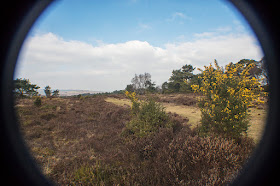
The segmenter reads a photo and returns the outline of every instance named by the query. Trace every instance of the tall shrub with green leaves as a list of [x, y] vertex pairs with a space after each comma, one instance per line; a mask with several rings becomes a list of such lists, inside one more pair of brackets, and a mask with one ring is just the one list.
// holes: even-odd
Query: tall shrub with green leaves
[[49, 97], [47, 98], [51, 97], [51, 87], [49, 85], [45, 87], [44, 91], [46, 95], [46, 97]]
[[132, 119], [127, 123], [126, 127], [130, 134], [133, 134], [139, 137], [141, 137], [146, 136], [158, 131], [161, 128], [168, 128], [173, 126], [173, 125], [168, 115], [166, 114], [165, 109], [161, 104], [156, 102], [152, 99], [149, 99], [145, 101], [141, 101], [141, 103], [136, 97], [136, 96], [135, 92], [129, 93], [131, 92], [126, 91], [126, 95], [132, 102], [132, 109], [131, 107], [132, 115]]
[[231, 64], [227, 65], [225, 70], [219, 66], [215, 59], [215, 68], [210, 63], [210, 66], [205, 66], [205, 70], [198, 69], [202, 72], [201, 81], [201, 86], [197, 85], [192, 85], [192, 89], [197, 92], [201, 92], [203, 96], [199, 101], [199, 106], [202, 112], [201, 127], [201, 131], [208, 133], [210, 132], [229, 137], [237, 138], [241, 136], [242, 134], [247, 133], [249, 120], [248, 119], [249, 111], [248, 109], [251, 105], [253, 101], [260, 102], [260, 93], [262, 89], [258, 80], [250, 75], [249, 71], [254, 67], [254, 64], [250, 64], [245, 67], [240, 64]]
[[59, 90], [57, 89], [53, 91], [52, 94], [53, 97], [59, 97]]

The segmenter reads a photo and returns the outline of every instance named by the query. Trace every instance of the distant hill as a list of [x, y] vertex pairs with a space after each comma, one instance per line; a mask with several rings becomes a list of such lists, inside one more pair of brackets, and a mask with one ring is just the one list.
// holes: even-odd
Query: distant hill
[[[62, 96], [70, 96], [82, 94], [94, 94], [103, 93], [102, 91], [98, 91], [84, 90], [59, 90], [59, 95]], [[45, 96], [45, 94], [44, 89], [40, 89], [38, 90], [39, 94], [42, 94], [40, 95]]]

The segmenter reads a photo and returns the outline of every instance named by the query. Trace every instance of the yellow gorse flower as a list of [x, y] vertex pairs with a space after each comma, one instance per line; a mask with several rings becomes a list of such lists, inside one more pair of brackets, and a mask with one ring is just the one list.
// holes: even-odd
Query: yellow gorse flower
[[125, 91], [125, 95], [133, 102], [138, 102], [138, 98], [136, 97], [136, 93], [134, 92]]

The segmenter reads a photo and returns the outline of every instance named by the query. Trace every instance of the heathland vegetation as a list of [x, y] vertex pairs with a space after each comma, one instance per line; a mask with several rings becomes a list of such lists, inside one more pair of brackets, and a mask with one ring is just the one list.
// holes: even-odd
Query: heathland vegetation
[[[60, 97], [58, 90], [52, 92], [49, 86], [45, 87], [45, 97], [39, 96], [37, 92], [38, 86], [30, 83], [27, 79], [19, 79], [15, 80], [16, 109], [21, 126], [22, 132], [30, 151], [46, 176], [60, 185], [186, 185], [215, 185], [226, 184], [236, 177], [244, 164], [250, 156], [261, 136], [267, 105], [267, 98], [268, 82], [263, 60], [259, 61], [243, 59], [236, 63], [230, 63], [224, 68], [220, 67], [216, 60], [213, 65], [207, 66], [197, 74], [193, 73], [195, 69], [192, 65], [184, 65], [180, 70], [173, 70], [171, 77], [160, 87], [156, 87], [149, 73], [140, 74], [135, 76], [125, 90], [117, 91], [112, 94], [103, 94], [82, 96]], [[261, 122], [255, 119], [260, 118]]]

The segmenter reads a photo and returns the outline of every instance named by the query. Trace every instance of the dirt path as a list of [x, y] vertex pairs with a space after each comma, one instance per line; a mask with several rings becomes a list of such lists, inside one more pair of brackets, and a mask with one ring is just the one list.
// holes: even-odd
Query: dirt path
[[[164, 107], [165, 107], [167, 112], [175, 113], [183, 117], [189, 118], [189, 122], [188, 122], [191, 126], [191, 128], [195, 127], [200, 124], [201, 114], [199, 107], [193, 106], [178, 105], [171, 103], [163, 103]], [[255, 142], [257, 142], [261, 139], [263, 132], [265, 124], [266, 118], [266, 110], [262, 109], [251, 108], [250, 110], [251, 118], [249, 124], [248, 135], [253, 138]], [[122, 99], [112, 98], [110, 97], [105, 99], [105, 101], [113, 103], [120, 106], [131, 106], [131, 102], [127, 99]]]

